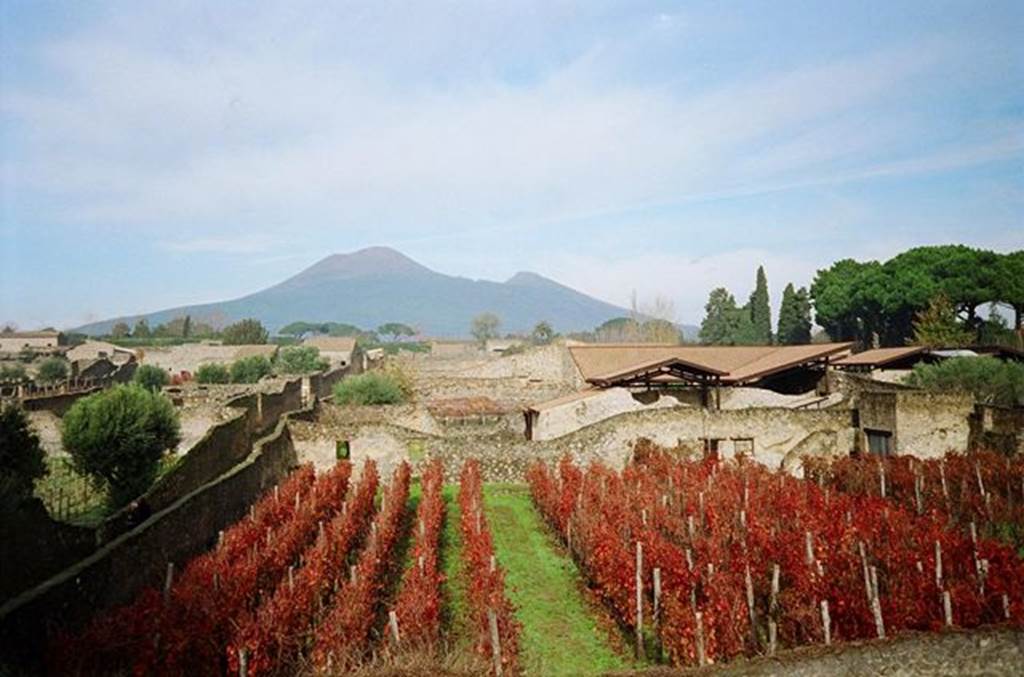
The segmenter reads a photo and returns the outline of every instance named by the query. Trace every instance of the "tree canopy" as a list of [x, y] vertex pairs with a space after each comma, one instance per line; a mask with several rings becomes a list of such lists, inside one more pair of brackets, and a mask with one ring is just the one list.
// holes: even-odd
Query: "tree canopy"
[[405, 324], [396, 322], [390, 322], [379, 326], [376, 331], [378, 335], [389, 337], [393, 343], [403, 337], [413, 337], [417, 332], [411, 327]]
[[499, 336], [498, 332], [501, 322], [500, 318], [493, 313], [485, 312], [474, 317], [471, 324], [471, 334], [482, 346], [489, 340]]
[[750, 313], [751, 329], [750, 343], [765, 345], [772, 343], [772, 329], [770, 301], [766, 277], [763, 266], [757, 268], [755, 288], [750, 297], [748, 304]]
[[250, 318], [242, 320], [226, 327], [221, 334], [224, 345], [266, 344], [269, 338], [269, 334], [265, 327], [258, 320]]
[[784, 289], [779, 312], [777, 339], [779, 344], [786, 345], [795, 345], [811, 343], [811, 306], [807, 289], [802, 287], [798, 290], [794, 290], [793, 284], [789, 283]]
[[31, 428], [26, 415], [20, 407], [4, 403], [0, 408], [0, 493], [10, 496], [19, 501], [31, 495], [36, 481], [46, 473], [45, 456], [38, 437]]

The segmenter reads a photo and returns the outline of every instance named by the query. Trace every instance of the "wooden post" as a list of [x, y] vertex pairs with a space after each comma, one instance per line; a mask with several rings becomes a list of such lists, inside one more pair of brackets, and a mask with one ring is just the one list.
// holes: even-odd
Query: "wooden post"
[[294, 590], [294, 566], [290, 565], [288, 568], [287, 573], [289, 588], [289, 590]]
[[880, 494], [883, 499], [887, 496], [886, 486], [886, 482], [884, 466], [880, 461], [878, 466], [879, 470]]
[[866, 597], [870, 608], [872, 605], [872, 601], [873, 597], [872, 593], [871, 582], [867, 561], [865, 547], [863, 541], [858, 541], [858, 548], [862, 565], [862, 571], [864, 580]]
[[769, 609], [769, 651], [770, 655], [774, 655], [776, 650], [777, 630], [777, 625], [775, 617], [780, 584], [780, 568], [778, 564], [773, 564], [770, 598]]
[[356, 581], [357, 575], [357, 569], [356, 565], [350, 565], [350, 581], [353, 585]]
[[692, 556], [692, 552], [690, 548], [685, 548], [685, 556], [687, 562], [688, 570], [692, 571], [694, 567], [693, 559]]
[[174, 562], [168, 562], [167, 565], [163, 593], [163, 597], [165, 602], [167, 601], [170, 595], [174, 577]]
[[916, 475], [915, 474], [914, 484], [916, 503], [917, 514], [919, 515], [923, 513], [923, 508], [921, 486], [921, 477]]
[[247, 677], [248, 673], [248, 652], [246, 648], [241, 648], [239, 651], [239, 677]]
[[953, 624], [951, 602], [951, 597], [948, 590], [944, 590], [942, 593], [943, 608], [944, 612], [945, 623], [947, 627], [952, 627]]
[[877, 571], [876, 566], [870, 566], [870, 572], [872, 595], [872, 610], [875, 622], [877, 635], [881, 639], [885, 639], [885, 632], [884, 621], [882, 616], [878, 590]]
[[979, 491], [979, 495], [984, 496], [986, 492], [980, 471], [980, 465], [975, 461], [975, 472], [977, 480]]
[[660, 614], [661, 579], [661, 571], [660, 567], [655, 567], [653, 573], [654, 596], [652, 622], [653, 627], [657, 628], [659, 624]]
[[636, 654], [638, 658], [643, 658], [644, 654], [643, 635], [642, 627], [643, 625], [643, 546], [641, 542], [637, 540], [636, 545], [635, 599], [636, 609], [635, 637], [636, 649]]
[[813, 538], [810, 531], [805, 531], [805, 553], [806, 563], [809, 565], [813, 564], [814, 560]]
[[688, 535], [691, 542], [694, 540], [694, 535], [695, 531], [694, 526], [694, 518], [692, 514], [687, 516], [687, 523]]
[[703, 616], [701, 612], [695, 612], [696, 636], [698, 664], [700, 666], [705, 665], [706, 661], [703, 622]]
[[759, 644], [758, 643], [755, 608], [754, 603], [754, 593], [752, 579], [749, 564], [745, 565], [745, 575], [746, 597], [752, 637], [755, 645]]
[[497, 620], [496, 615], [493, 609], [488, 609], [487, 614], [490, 633], [493, 665], [496, 677], [501, 677], [502, 673], [502, 664], [500, 642]]
[[946, 507], [948, 513], [949, 507], [949, 496], [948, 487], [944, 470], [944, 462], [940, 461], [939, 465], [940, 479], [943, 496]]
[[493, 574], [496, 570], [496, 557], [492, 554], [489, 559], [489, 572]]
[[389, 627], [392, 639], [396, 647], [400, 644], [400, 637], [396, 611], [390, 609], [389, 614]]
[[942, 555], [942, 550], [940, 540], [935, 540], [935, 581], [937, 588], [941, 590], [943, 586], [942, 583], [943, 576]]
[[1010, 617], [1010, 607], [1008, 595], [1004, 592], [1002, 595], [1002, 603], [1004, 614], [1004, 619], [1009, 621]]
[[831, 641], [830, 618], [828, 600], [821, 600], [820, 605], [822, 622], [823, 626], [824, 642], [826, 646], [830, 645]]

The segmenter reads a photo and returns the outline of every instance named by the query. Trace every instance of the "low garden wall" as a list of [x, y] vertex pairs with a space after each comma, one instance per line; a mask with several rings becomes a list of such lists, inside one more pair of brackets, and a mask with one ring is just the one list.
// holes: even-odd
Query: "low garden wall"
[[213, 481], [182, 497], [126, 533], [119, 536], [76, 564], [0, 607], [0, 654], [17, 665], [32, 666], [40, 657], [50, 630], [58, 626], [69, 628], [79, 627], [100, 610], [128, 602], [146, 586], [159, 587], [163, 582], [168, 563], [172, 562], [179, 567], [214, 544], [218, 533], [244, 516], [250, 505], [267, 490], [286, 476], [297, 462], [285, 416], [270, 435], [256, 442], [251, 453], [240, 463]]

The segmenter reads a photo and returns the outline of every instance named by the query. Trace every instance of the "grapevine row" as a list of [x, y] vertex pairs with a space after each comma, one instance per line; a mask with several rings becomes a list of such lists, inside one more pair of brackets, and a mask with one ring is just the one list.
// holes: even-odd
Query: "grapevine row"
[[400, 640], [405, 645], [429, 648], [436, 646], [440, 634], [442, 601], [441, 592], [442, 575], [439, 568], [439, 541], [444, 519], [443, 468], [440, 460], [434, 460], [422, 475], [422, 495], [417, 511], [415, 538], [411, 553], [411, 564], [404, 575], [400, 591], [394, 607]]
[[[476, 650], [494, 664], [494, 657], [499, 656], [503, 674], [518, 673], [518, 640], [520, 626], [514, 615], [513, 605], [504, 594], [504, 571], [496, 562], [491, 534], [483, 511], [481, 475], [478, 460], [465, 461], [460, 478], [459, 502], [461, 511], [460, 529], [463, 543], [463, 563], [468, 589], [467, 595], [474, 626], [477, 630]], [[495, 621], [498, 647], [492, 641], [492, 616]]]
[[404, 461], [395, 471], [392, 481], [384, 495], [382, 507], [373, 525], [369, 541], [351, 575], [335, 597], [333, 606], [315, 632], [312, 654], [313, 663], [320, 669], [330, 671], [336, 667], [357, 664], [380, 609], [380, 600], [387, 574], [392, 567], [396, 547], [401, 536], [409, 490], [410, 468]]
[[374, 503], [379, 481], [375, 462], [367, 461], [357, 489], [352, 493], [340, 512], [322, 529], [317, 540], [303, 556], [301, 566], [281, 581], [271, 597], [262, 604], [256, 613], [243, 620], [228, 650], [229, 671], [238, 675], [241, 656], [245, 652], [248, 675], [258, 675], [270, 672], [292, 672], [321, 609], [329, 603], [342, 575], [347, 575], [346, 565], [351, 554], [365, 536], [374, 513]]

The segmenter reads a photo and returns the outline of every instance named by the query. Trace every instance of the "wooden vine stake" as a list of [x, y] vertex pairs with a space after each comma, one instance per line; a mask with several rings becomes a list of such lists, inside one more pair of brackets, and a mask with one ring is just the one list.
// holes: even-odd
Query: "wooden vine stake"
[[174, 577], [174, 562], [168, 562], [167, 564], [163, 592], [163, 598], [165, 602], [169, 599]]
[[755, 608], [754, 603], [754, 594], [752, 578], [749, 565], [745, 566], [745, 575], [746, 597], [751, 628], [752, 638], [756, 646], [758, 643]]
[[644, 658], [644, 649], [642, 629], [643, 623], [643, 546], [641, 542], [637, 540], [636, 545], [635, 600], [636, 607], [635, 642], [636, 646], [635, 648], [637, 657]]
[[398, 622], [396, 612], [393, 610], [389, 610], [389, 627], [392, 640], [396, 648], [400, 643], [400, 638]]
[[875, 566], [870, 566], [870, 572], [872, 595], [872, 605], [871, 605], [876, 627], [876, 631], [879, 639], [885, 639], [886, 636], [885, 631], [884, 621], [882, 616], [878, 589], [877, 570]]
[[935, 579], [936, 587], [941, 590], [943, 586], [942, 584], [943, 578], [942, 551], [940, 540], [935, 540]]
[[660, 567], [656, 567], [653, 572], [654, 598], [653, 604], [652, 623], [655, 628], [659, 627], [660, 611], [661, 583], [661, 571]]
[[702, 612], [696, 612], [695, 615], [697, 652], [698, 665], [702, 666], [706, 664], [705, 644], [704, 639], [703, 616]]
[[769, 619], [768, 623], [769, 631], [769, 654], [774, 655], [776, 650], [777, 638], [777, 624], [775, 618], [779, 590], [780, 568], [778, 564], [773, 564], [771, 587], [769, 610]]
[[942, 599], [945, 623], [947, 627], [952, 627], [953, 623], [951, 597], [949, 590], [944, 590], [942, 593]]
[[239, 677], [247, 677], [248, 673], [248, 652], [246, 648], [241, 648], [239, 651]]
[[489, 608], [487, 611], [491, 642], [493, 667], [496, 677], [501, 677], [502, 673], [502, 661], [497, 619], [494, 610]]
[[820, 604], [820, 608], [823, 628], [824, 642], [826, 646], [831, 645], [831, 631], [830, 627], [831, 625], [828, 601], [826, 600], [821, 600]]

